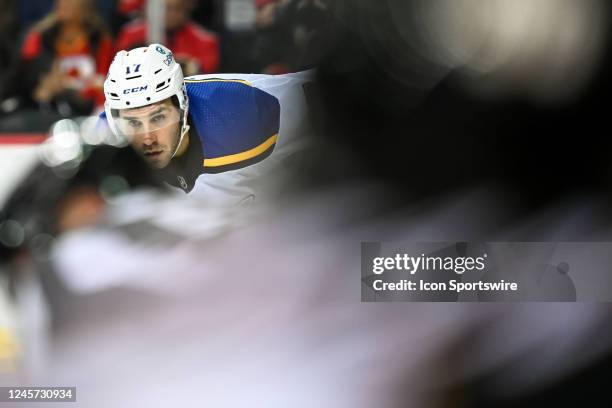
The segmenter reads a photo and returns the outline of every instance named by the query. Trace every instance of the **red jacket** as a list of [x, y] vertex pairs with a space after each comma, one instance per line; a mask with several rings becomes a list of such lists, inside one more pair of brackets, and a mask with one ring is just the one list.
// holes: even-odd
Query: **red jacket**
[[[85, 41], [79, 42], [77, 41], [75, 46], [69, 49], [63, 49], [54, 42], [59, 28], [55, 26], [43, 32], [35, 30], [30, 31], [25, 38], [21, 50], [21, 59], [26, 65], [38, 57], [45, 52], [50, 52], [56, 60], [73, 57], [92, 57], [95, 66], [94, 69], [96, 73], [104, 76], [107, 72], [113, 57], [113, 45], [111, 37], [103, 33], [98, 33], [94, 37], [88, 36]], [[97, 106], [103, 105], [105, 99], [103, 91], [96, 83], [87, 82], [80, 91], [81, 97], [88, 99], [93, 100]], [[74, 65], [66, 74], [77, 78], [81, 76], [78, 61]]]
[[[168, 35], [163, 42], [173, 53], [175, 57], [179, 60], [183, 57], [195, 58], [199, 63], [202, 73], [213, 73], [218, 71], [220, 55], [219, 48], [219, 43], [215, 34], [192, 22], [188, 22], [184, 26]], [[144, 22], [136, 22], [127, 25], [120, 33], [116, 43], [117, 51], [124, 50], [129, 50], [137, 47], [146, 45], [147, 27]]]
[[[102, 36], [99, 41], [96, 52], [92, 52], [91, 44], [87, 43], [83, 43], [82, 47], [65, 52], [57, 49], [52, 50], [55, 56], [60, 57], [65, 57], [73, 55], [89, 54], [93, 57], [96, 63], [96, 72], [105, 76], [112, 60], [113, 56], [113, 47], [111, 38], [107, 36]], [[32, 29], [25, 38], [21, 51], [21, 57], [26, 61], [30, 61], [36, 58], [42, 52], [45, 47], [43, 43], [42, 34], [38, 31]]]

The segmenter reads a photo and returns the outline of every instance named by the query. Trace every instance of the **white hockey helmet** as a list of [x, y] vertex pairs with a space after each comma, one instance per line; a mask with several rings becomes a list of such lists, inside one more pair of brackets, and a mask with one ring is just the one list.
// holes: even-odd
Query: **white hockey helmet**
[[142, 107], [159, 102], [172, 97], [176, 97], [181, 113], [180, 139], [172, 156], [174, 156], [189, 128], [187, 123], [188, 107], [188, 100], [181, 66], [175, 60], [171, 51], [163, 45], [157, 44], [152, 44], [147, 47], [141, 47], [128, 51], [122, 50], [117, 53], [110, 67], [104, 86], [106, 116], [111, 130], [117, 135], [126, 136], [117, 122], [118, 112], [122, 110]]

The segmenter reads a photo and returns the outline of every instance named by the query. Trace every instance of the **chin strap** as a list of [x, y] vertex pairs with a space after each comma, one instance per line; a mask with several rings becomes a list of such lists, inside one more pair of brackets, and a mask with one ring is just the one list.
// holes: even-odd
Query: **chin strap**
[[171, 159], [175, 157], [176, 154], [180, 148], [183, 142], [184, 138], [184, 137], [188, 132], [191, 126], [187, 125], [183, 127], [182, 126], [181, 134], [177, 146], [174, 151], [171, 157]]

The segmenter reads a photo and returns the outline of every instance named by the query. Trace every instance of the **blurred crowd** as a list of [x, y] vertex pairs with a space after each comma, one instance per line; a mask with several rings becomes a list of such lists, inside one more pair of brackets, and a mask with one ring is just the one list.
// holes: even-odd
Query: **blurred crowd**
[[[104, 103], [103, 80], [115, 53], [123, 49], [127, 50], [146, 45], [150, 34], [147, 20], [147, 2], [143, 0], [29, 0], [25, 1], [1, 0], [0, 6], [3, 11], [0, 22], [0, 132], [47, 131], [50, 125], [61, 118], [88, 115], [100, 111]], [[165, 5], [162, 43], [170, 48], [183, 67], [185, 75], [208, 74], [223, 72], [264, 73], [280, 74], [308, 68], [312, 65], [304, 57], [304, 51], [315, 29], [326, 25], [330, 5], [325, 0], [257, 0], [235, 1], [211, 0], [160, 0], [160, 4]]]

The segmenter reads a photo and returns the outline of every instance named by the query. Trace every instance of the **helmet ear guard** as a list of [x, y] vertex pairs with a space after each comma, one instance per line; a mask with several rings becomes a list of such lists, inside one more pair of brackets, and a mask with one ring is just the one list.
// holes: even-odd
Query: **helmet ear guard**
[[171, 51], [162, 45], [158, 44], [152, 44], [147, 47], [141, 47], [128, 51], [122, 50], [117, 53], [111, 65], [106, 79], [104, 83], [104, 91], [106, 99], [105, 110], [109, 127], [114, 134], [120, 136], [121, 132], [115, 121], [114, 110], [121, 110], [141, 107], [156, 103], [175, 96], [182, 114], [179, 142], [175, 151], [172, 156], [173, 158], [189, 129], [187, 122], [189, 104], [181, 66], [175, 60]]

